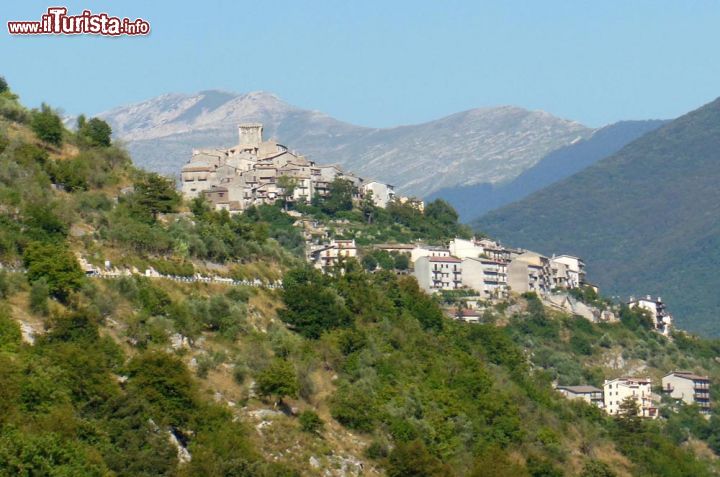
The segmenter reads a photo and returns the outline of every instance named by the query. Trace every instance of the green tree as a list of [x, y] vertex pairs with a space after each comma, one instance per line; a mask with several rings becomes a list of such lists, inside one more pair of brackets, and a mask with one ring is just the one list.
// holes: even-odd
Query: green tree
[[49, 314], [48, 300], [49, 298], [49, 288], [46, 279], [43, 277], [32, 283], [30, 291], [29, 302], [30, 308], [32, 312], [45, 316]]
[[286, 308], [280, 311], [280, 317], [293, 329], [307, 338], [317, 339], [325, 331], [340, 327], [347, 326], [352, 322], [350, 314], [340, 299], [336, 291], [328, 286], [327, 279], [322, 273], [308, 266], [289, 271], [284, 278], [284, 288], [282, 294]]
[[321, 208], [326, 214], [333, 215], [341, 211], [347, 211], [352, 210], [353, 205], [352, 200], [355, 187], [352, 182], [348, 180], [340, 178], [335, 178], [329, 187], [328, 195], [322, 202]]
[[299, 418], [300, 425], [302, 430], [309, 433], [313, 434], [317, 434], [323, 429], [324, 425], [322, 420], [317, 413], [311, 410], [307, 410], [300, 413]]
[[48, 105], [43, 104], [40, 110], [33, 111], [30, 125], [32, 129], [39, 138], [44, 141], [58, 146], [62, 144], [63, 134], [64, 129], [60, 118]]
[[395, 262], [394, 266], [396, 270], [404, 271], [409, 269], [410, 262], [410, 258], [408, 254], [400, 253], [395, 256]]
[[378, 264], [377, 260], [375, 258], [372, 254], [365, 254], [362, 259], [361, 262], [365, 270], [372, 272], [373, 271], [377, 268]]
[[145, 175], [141, 180], [135, 183], [135, 191], [133, 195], [136, 204], [143, 210], [151, 215], [153, 220], [157, 220], [157, 215], [161, 213], [171, 213], [176, 211], [181, 200], [179, 195], [175, 189], [173, 182], [169, 179], [153, 173]]
[[41, 279], [45, 279], [50, 294], [62, 301], [66, 300], [71, 292], [79, 289], [83, 282], [84, 275], [74, 254], [62, 244], [53, 244], [37, 242], [33, 242], [25, 249], [23, 259], [27, 272], [28, 279], [32, 284]]
[[299, 389], [297, 374], [291, 363], [286, 360], [278, 358], [272, 361], [270, 365], [260, 372], [256, 377], [257, 391], [260, 396], [265, 397], [275, 397], [276, 405], [282, 401], [283, 397], [296, 397]]
[[459, 216], [453, 207], [449, 203], [442, 199], [436, 199], [436, 200], [427, 204], [424, 214], [429, 219], [445, 226], [458, 224], [457, 223]]
[[398, 442], [388, 457], [387, 472], [388, 477], [429, 477], [446, 476], [450, 474], [449, 469], [441, 463], [441, 461], [430, 453], [421, 441], [417, 440], [408, 443]]
[[616, 477], [617, 474], [605, 463], [601, 461], [595, 460], [589, 460], [584, 466], [580, 477]]
[[277, 187], [282, 190], [282, 194], [284, 207], [287, 212], [290, 199], [294, 194], [296, 188], [298, 184], [296, 178], [286, 175], [281, 175], [277, 180]]
[[370, 189], [365, 195], [360, 205], [361, 210], [368, 224], [372, 223], [376, 212], [376, 208], [373, 197], [373, 193]]
[[183, 427], [189, 424], [198, 407], [199, 400], [193, 380], [188, 370], [180, 359], [160, 351], [148, 351], [132, 359], [128, 365], [128, 392], [146, 399], [153, 411], [153, 418], [157, 424], [166, 424], [176, 427]]
[[4, 93], [7, 91], [9, 91], [9, 86], [5, 78], [1, 76], [0, 77], [0, 94]]
[[112, 130], [109, 124], [103, 120], [98, 118], [92, 118], [81, 126], [79, 120], [79, 134], [83, 139], [87, 141], [89, 145], [99, 147], [109, 147], [111, 144], [111, 138]]

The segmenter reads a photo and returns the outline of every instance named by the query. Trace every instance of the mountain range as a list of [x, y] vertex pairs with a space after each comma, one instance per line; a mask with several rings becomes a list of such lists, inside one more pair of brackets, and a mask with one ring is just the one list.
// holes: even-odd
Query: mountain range
[[716, 335], [720, 333], [720, 326], [716, 314], [720, 304], [720, 214], [720, 98], [635, 140], [610, 157], [602, 160], [572, 176], [531, 195], [520, 201], [487, 214], [474, 223], [477, 229], [515, 245], [547, 253], [559, 251], [583, 256], [588, 264], [590, 278], [598, 283], [605, 293], [624, 296], [652, 294], [663, 296], [681, 327]]
[[616, 152], [630, 142], [668, 122], [663, 120], [648, 120], [644, 121], [621, 121], [596, 130], [590, 137], [551, 152], [536, 164], [523, 172], [508, 183], [482, 183], [469, 186], [460, 186], [438, 190], [426, 198], [428, 201], [440, 198], [447, 200], [458, 212], [462, 221], [470, 221], [489, 211], [519, 200], [543, 188], [561, 180]]
[[267, 136], [272, 137], [319, 163], [336, 164], [361, 176], [391, 183], [403, 194], [424, 197], [440, 189], [482, 183], [501, 183], [510, 181], [554, 150], [592, 136], [593, 130], [573, 121], [557, 118], [548, 113], [507, 106], [472, 109], [422, 124], [385, 128], [361, 127], [337, 120], [321, 112], [302, 109], [288, 104], [272, 94], [263, 92], [240, 94], [217, 91], [206, 91], [195, 94], [168, 94], [139, 103], [114, 109], [98, 115], [111, 124], [115, 137], [125, 142], [135, 162], [142, 167], [166, 174], [177, 174], [180, 168], [190, 157], [193, 148], [210, 147], [228, 147], [237, 143], [237, 124], [244, 122], [262, 122]]

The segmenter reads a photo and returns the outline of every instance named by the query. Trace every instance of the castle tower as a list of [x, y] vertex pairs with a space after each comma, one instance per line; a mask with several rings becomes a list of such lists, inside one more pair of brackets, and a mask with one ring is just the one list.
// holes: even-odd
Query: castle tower
[[246, 123], [238, 125], [239, 137], [239, 145], [244, 149], [257, 149], [262, 142], [262, 136], [263, 126], [259, 123]]

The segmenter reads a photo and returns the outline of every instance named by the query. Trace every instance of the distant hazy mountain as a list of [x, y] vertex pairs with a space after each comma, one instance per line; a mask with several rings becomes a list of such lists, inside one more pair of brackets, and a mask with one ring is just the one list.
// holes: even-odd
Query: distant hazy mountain
[[241, 95], [217, 91], [206, 91], [194, 95], [174, 94], [165, 95], [140, 103], [117, 108], [100, 115], [111, 123], [116, 137], [125, 140], [136, 162], [143, 167], [173, 175], [189, 159], [192, 148], [232, 146], [237, 142], [237, 123], [251, 121], [264, 123], [266, 134], [320, 163], [335, 163], [362, 176], [375, 178], [394, 184], [405, 194], [424, 196], [444, 187], [509, 181], [552, 151], [590, 136], [592, 130], [572, 121], [563, 120], [541, 111], [531, 111], [509, 106], [469, 110], [423, 124], [382, 129], [361, 127], [342, 122], [317, 111], [305, 110], [289, 105], [270, 93], [257, 92]]
[[621, 151], [560, 182], [529, 196], [523, 200], [487, 214], [476, 223], [476, 227], [511, 244], [547, 253], [558, 252], [578, 254], [587, 259], [590, 279], [597, 281], [606, 293], [624, 295], [656, 294], [662, 296], [676, 315], [681, 326], [698, 331], [720, 334], [720, 323], [717, 316], [720, 305], [720, 158], [720, 98], [626, 145]]
[[427, 199], [443, 198], [448, 201], [456, 208], [462, 221], [472, 220], [489, 211], [521, 199], [536, 191], [561, 180], [618, 151], [625, 145], [646, 133], [657, 128], [668, 122], [661, 120], [649, 120], [645, 121], [623, 121], [599, 129], [588, 138], [551, 152], [536, 164], [523, 172], [510, 182], [498, 184], [486, 183], [442, 189], [432, 193]]

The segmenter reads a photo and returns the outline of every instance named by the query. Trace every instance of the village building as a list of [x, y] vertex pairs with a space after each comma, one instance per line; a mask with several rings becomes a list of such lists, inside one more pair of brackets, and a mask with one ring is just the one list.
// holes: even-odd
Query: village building
[[[253, 205], [272, 203], [280, 199], [290, 202], [310, 202], [315, 196], [322, 197], [328, 195], [332, 182], [339, 178], [350, 181], [355, 189], [372, 190], [376, 205], [383, 207], [394, 197], [393, 187], [377, 181], [364, 182], [361, 178], [345, 173], [336, 165], [318, 165], [273, 140], [263, 140], [263, 124], [249, 123], [238, 126], [239, 143], [230, 149], [208, 149], [194, 150], [190, 161], [181, 168], [181, 191], [188, 200], [203, 196], [219, 210], [223, 209], [233, 212], [241, 211]], [[361, 198], [359, 193], [353, 197]]]
[[579, 385], [577, 386], [556, 386], [555, 389], [568, 399], [579, 399], [596, 406], [603, 409], [605, 405], [604, 403], [603, 390], [593, 386], [587, 385]]
[[520, 293], [533, 292], [542, 295], [549, 293], [552, 287], [552, 279], [550, 261], [547, 257], [534, 252], [526, 251], [514, 257], [507, 267], [507, 277], [508, 285], [513, 292]]
[[483, 251], [482, 254], [487, 257], [498, 261], [509, 262], [511, 261], [511, 251], [497, 242], [487, 238], [483, 238], [474, 240], [477, 247], [482, 247]]
[[453, 290], [462, 288], [463, 284], [462, 279], [462, 262], [459, 258], [448, 256], [422, 256], [415, 261], [414, 274], [420, 287], [427, 292], [431, 293], [442, 290]]
[[469, 240], [458, 238], [454, 238], [449, 244], [448, 248], [452, 255], [462, 259], [467, 258], [477, 258], [484, 254], [484, 248], [474, 240]]
[[451, 255], [450, 250], [444, 247], [427, 245], [422, 244], [418, 244], [410, 251], [411, 255], [410, 259], [412, 263], [415, 263], [419, 258], [424, 257], [450, 257]]
[[401, 196], [396, 196], [395, 199], [401, 204], [408, 204], [419, 211], [424, 213], [425, 206], [424, 201], [413, 197]]
[[309, 260], [313, 263], [316, 268], [326, 271], [339, 263], [344, 259], [357, 258], [357, 247], [354, 240], [332, 240], [329, 244], [319, 246], [309, 251]]
[[463, 285], [480, 293], [482, 297], [486, 299], [501, 298], [506, 296], [508, 287], [507, 276], [507, 263], [488, 258], [476, 257], [478, 258], [467, 257], [462, 259], [462, 269]]
[[374, 203], [377, 207], [384, 208], [395, 198], [394, 186], [373, 180], [365, 182], [360, 186], [361, 194], [364, 196], [372, 192], [372, 198]]
[[476, 309], [470, 308], [456, 308], [458, 307], [446, 310], [449, 315], [455, 320], [460, 321], [471, 324], [477, 324], [481, 322], [482, 316], [480, 312]]
[[551, 266], [556, 287], [559, 288], [577, 288], [584, 285], [586, 275], [584, 262], [581, 258], [569, 255], [554, 255], [551, 259]]
[[685, 371], [675, 371], [668, 374], [662, 378], [662, 390], [671, 397], [690, 405], [694, 404], [699, 406], [701, 414], [710, 415], [710, 380], [708, 376], [704, 376]]
[[673, 316], [667, 311], [666, 306], [661, 297], [653, 298], [649, 295], [644, 298], [636, 299], [632, 298], [628, 303], [629, 308], [638, 308], [646, 310], [650, 313], [654, 328], [659, 332], [665, 336], [669, 336], [673, 325]]
[[383, 244], [376, 244], [372, 247], [377, 250], [381, 250], [385, 251], [389, 253], [399, 253], [409, 255], [411, 255], [416, 246], [413, 244], [400, 244], [387, 243]]
[[632, 398], [637, 404], [639, 410], [637, 414], [641, 417], [654, 418], [658, 418], [658, 410], [656, 402], [659, 400], [658, 396], [652, 393], [652, 381], [648, 378], [642, 378], [623, 377], [612, 380], [606, 380], [603, 387], [604, 401], [604, 407], [607, 413], [611, 415], [616, 415], [620, 413], [620, 406], [626, 398]]

